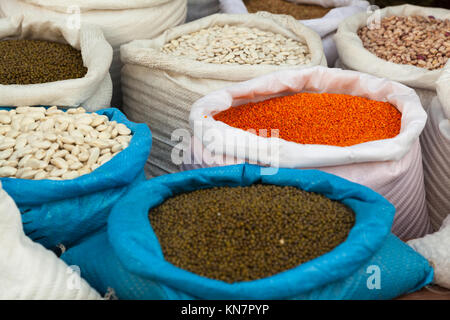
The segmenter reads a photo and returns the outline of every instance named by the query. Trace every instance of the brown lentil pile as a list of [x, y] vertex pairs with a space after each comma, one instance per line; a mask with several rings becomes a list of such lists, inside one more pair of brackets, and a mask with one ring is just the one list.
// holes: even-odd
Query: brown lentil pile
[[358, 35], [362, 41], [365, 48], [380, 58], [394, 63], [411, 65], [432, 70], [443, 68], [450, 57], [450, 19], [441, 20], [434, 17], [412, 16], [405, 17], [397, 16], [391, 16], [381, 20], [380, 28], [376, 28], [371, 31], [366, 25], [358, 30]]
[[0, 84], [6, 85], [15, 84], [36, 84], [84, 77], [87, 72], [87, 68], [83, 66], [83, 62], [81, 52], [67, 44], [40, 40], [4, 40], [0, 42]]
[[318, 194], [304, 191], [294, 187], [256, 184], [248, 187], [218, 187], [180, 194], [167, 200], [161, 205], [150, 210], [149, 217], [152, 226], [159, 240], [165, 259], [178, 267], [209, 278], [220, 280], [230, 283], [264, 278], [295, 267], [330, 251], [345, 240], [354, 224], [355, 220], [353, 211], [344, 205]]
[[317, 5], [299, 4], [294, 3], [283, 0], [244, 0], [244, 4], [245, 4], [249, 13], [255, 13], [259, 11], [265, 11], [270, 12], [276, 14], [287, 14], [292, 16], [298, 20], [303, 20], [320, 18], [326, 15], [332, 8], [325, 8]]

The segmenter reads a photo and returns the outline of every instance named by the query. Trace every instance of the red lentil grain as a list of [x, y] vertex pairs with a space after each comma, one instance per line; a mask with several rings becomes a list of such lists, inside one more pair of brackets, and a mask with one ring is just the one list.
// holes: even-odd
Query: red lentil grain
[[340, 146], [344, 147], [366, 142], [391, 138], [399, 134], [401, 126], [401, 114], [391, 103], [372, 100], [365, 98], [342, 94], [316, 93], [298, 93], [298, 94], [274, 98], [255, 103], [250, 103], [228, 109], [214, 115], [214, 119], [225, 123], [233, 127], [245, 130], [254, 130], [258, 133], [262, 129], [267, 129], [267, 137], [271, 137], [271, 129], [279, 129], [279, 138], [301, 144], [314, 144]]

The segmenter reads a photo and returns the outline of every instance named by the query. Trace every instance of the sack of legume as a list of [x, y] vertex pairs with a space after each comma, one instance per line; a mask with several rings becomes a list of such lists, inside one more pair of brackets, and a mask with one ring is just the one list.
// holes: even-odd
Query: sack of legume
[[2, 188], [0, 183], [0, 255], [0, 300], [46, 299], [50, 300], [59, 299], [67, 300], [78, 299], [101, 299], [100, 295], [83, 280], [78, 273], [56, 257], [54, 253], [32, 241], [24, 234], [21, 219], [21, 215], [16, 205], [12, 199]]
[[442, 222], [450, 213], [450, 167], [449, 163], [450, 155], [450, 67], [447, 67], [437, 82], [437, 91], [438, 97], [434, 98], [428, 109], [428, 122], [421, 137], [421, 141], [423, 153], [423, 159], [426, 194], [429, 212], [432, 225], [436, 231], [440, 228]]
[[105, 39], [102, 32], [98, 27], [91, 25], [86, 25], [79, 29], [70, 29], [63, 24], [47, 20], [33, 21], [18, 15], [8, 18], [0, 19], [0, 53], [2, 58], [0, 62], [0, 105], [9, 106], [58, 105], [68, 107], [76, 107], [82, 104], [86, 109], [93, 111], [110, 106], [112, 90], [111, 78], [109, 72], [112, 56], [112, 48]]
[[118, 109], [104, 109], [94, 113], [86, 113], [83, 108], [69, 109], [66, 113], [55, 107], [19, 107], [0, 111], [0, 177], [3, 187], [16, 202], [21, 212], [25, 233], [32, 239], [49, 248], [62, 244], [67, 247], [104, 226], [112, 205], [122, 197], [133, 184], [145, 179], [143, 168], [150, 152], [151, 142], [151, 132], [145, 124], [131, 123]]
[[[114, 52], [110, 71], [114, 88], [111, 106], [119, 108], [122, 106], [122, 97], [120, 81], [120, 71], [123, 65], [120, 60], [120, 46], [135, 39], [149, 39], [157, 36], [170, 27], [184, 23], [186, 17], [187, 5], [187, 0], [130, 0], [126, 1], [108, 0], [9, 0], [0, 2], [0, 14], [7, 16], [22, 14], [27, 18], [35, 21], [50, 20], [61, 20], [68, 28], [76, 29], [87, 24], [94, 24], [100, 26], [107, 40], [113, 48]], [[107, 56], [100, 55], [97, 57], [107, 60]]]
[[397, 208], [392, 232], [402, 239], [408, 240], [422, 236], [430, 232], [431, 228], [426, 206], [420, 143], [419, 136], [425, 124], [427, 117], [414, 90], [395, 82], [352, 71], [333, 69], [317, 66], [308, 69], [280, 71], [231, 86], [211, 93], [195, 102], [191, 108], [190, 123], [195, 139], [185, 139], [177, 146], [186, 152], [177, 158], [182, 170], [235, 163], [249, 162], [274, 167], [299, 168], [318, 168], [374, 189], [388, 199]]
[[187, 13], [186, 22], [188, 22], [202, 18], [210, 15], [215, 14], [220, 12], [220, 0], [187, 0]]
[[421, 99], [423, 107], [427, 110], [433, 98], [437, 96], [435, 84], [442, 72], [443, 68], [450, 56], [450, 10], [435, 8], [429, 8], [410, 5], [389, 7], [370, 13], [360, 13], [347, 19], [340, 25], [335, 38], [339, 54], [340, 66], [345, 68], [367, 73], [400, 82], [415, 89]]
[[130, 119], [147, 123], [153, 131], [153, 147], [148, 169], [151, 175], [159, 175], [165, 173], [178, 171], [178, 166], [172, 163], [172, 150], [177, 141], [171, 139], [172, 133], [178, 129], [189, 130], [188, 117], [192, 103], [205, 94], [236, 82], [250, 79], [257, 76], [281, 69], [319, 65], [327, 65], [319, 35], [292, 18], [280, 19], [276, 16], [215, 14], [168, 30], [153, 40], [137, 40], [121, 47], [121, 58], [125, 65], [122, 71], [122, 86], [124, 97], [124, 111]]
[[334, 42], [333, 37], [339, 25], [344, 19], [362, 11], [366, 11], [369, 6], [369, 2], [361, 0], [223, 0], [221, 5], [223, 13], [238, 13], [243, 14], [263, 11], [275, 14], [281, 14], [290, 15], [302, 22], [306, 26], [314, 30], [321, 36], [325, 53], [329, 66], [333, 66], [338, 56], [336, 45]]
[[431, 281], [434, 272], [426, 260], [389, 232], [395, 209], [386, 199], [368, 188], [317, 170], [279, 169], [276, 173], [268, 174], [267, 168], [245, 164], [218, 168], [207, 168], [166, 175], [149, 180], [136, 187], [113, 208], [106, 231], [67, 251], [62, 257], [67, 263], [78, 265], [83, 275], [100, 292], [105, 292], [108, 287], [113, 288], [119, 299], [390, 299], [407, 292], [417, 290]]
[[439, 230], [436, 232], [419, 239], [415, 239], [408, 242], [408, 244], [427, 259], [433, 267], [435, 275], [432, 282], [438, 285], [450, 289], [450, 250], [449, 246], [450, 240], [450, 214], [444, 220]]

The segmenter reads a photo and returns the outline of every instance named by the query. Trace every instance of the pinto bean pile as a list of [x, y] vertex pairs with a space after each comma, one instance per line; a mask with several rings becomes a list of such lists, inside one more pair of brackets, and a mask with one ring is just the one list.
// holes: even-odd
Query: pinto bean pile
[[365, 48], [378, 57], [387, 61], [399, 64], [405, 64], [432, 70], [443, 68], [450, 57], [450, 19], [442, 20], [434, 17], [412, 16], [405, 17], [399, 16], [392, 16], [382, 19], [380, 27], [370, 30], [367, 26], [363, 27], [358, 30], [358, 35], [362, 41]]

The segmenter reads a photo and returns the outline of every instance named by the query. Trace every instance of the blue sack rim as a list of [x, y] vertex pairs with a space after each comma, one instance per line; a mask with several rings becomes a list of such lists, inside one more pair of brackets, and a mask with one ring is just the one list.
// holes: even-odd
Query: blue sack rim
[[[43, 203], [62, 200], [73, 197], [77, 197], [104, 190], [119, 187], [130, 184], [141, 173], [143, 168], [150, 153], [152, 141], [151, 131], [147, 125], [142, 123], [136, 123], [129, 121], [121, 111], [115, 108], [100, 109], [94, 113], [101, 115], [105, 115], [112, 121], [125, 124], [131, 130], [133, 135], [128, 147], [120, 152], [109, 161], [98, 168], [89, 174], [81, 176], [75, 179], [59, 181], [60, 180], [35, 180], [11, 178], [0, 178], [3, 187], [16, 202], [20, 206], [28, 206], [39, 205]], [[132, 155], [133, 161], [139, 161], [138, 165], [132, 167], [126, 166], [127, 160]], [[1, 109], [12, 109], [10, 108], [0, 108]]]
[[[390, 232], [396, 208], [382, 196], [368, 188], [333, 175], [317, 170], [279, 169], [277, 175], [260, 175], [262, 167], [246, 164], [200, 169], [161, 176], [144, 182], [137, 186], [113, 208], [108, 221], [108, 239], [121, 263], [129, 272], [202, 299], [285, 299], [338, 280], [351, 275], [379, 249]], [[166, 199], [178, 193], [216, 186], [227, 186], [250, 185], [258, 182], [268, 184], [296, 186], [304, 190], [323, 194], [331, 199], [340, 201], [354, 210], [356, 218], [355, 225], [350, 232], [347, 240], [328, 253], [291, 269], [263, 279], [230, 284], [219, 280], [210, 279], [179, 268], [165, 260], [157, 238], [151, 227], [148, 217], [148, 210], [160, 204]]]

